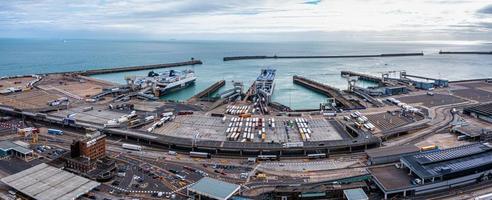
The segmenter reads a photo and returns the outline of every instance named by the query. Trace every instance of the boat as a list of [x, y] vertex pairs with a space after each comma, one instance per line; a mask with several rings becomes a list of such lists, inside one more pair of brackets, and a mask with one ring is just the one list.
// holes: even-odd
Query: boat
[[136, 84], [141, 86], [142, 88], [146, 86], [152, 86], [155, 96], [162, 96], [171, 92], [185, 88], [194, 84], [196, 79], [196, 76], [193, 70], [181, 70], [183, 71], [175, 70], [170, 70], [158, 73], [151, 71], [149, 72], [147, 77], [141, 77], [136, 79], [135, 82]]
[[271, 102], [271, 97], [273, 93], [275, 85], [274, 82], [276, 73], [276, 69], [262, 69], [260, 74], [257, 78], [255, 82], [255, 89], [257, 98], [261, 101], [267, 104]]

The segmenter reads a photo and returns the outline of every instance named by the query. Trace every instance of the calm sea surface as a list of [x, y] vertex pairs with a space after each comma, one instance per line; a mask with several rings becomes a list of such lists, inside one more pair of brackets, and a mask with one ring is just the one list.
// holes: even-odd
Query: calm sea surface
[[[492, 77], [492, 55], [439, 55], [438, 50], [455, 51], [492, 51], [492, 44], [482, 44], [478, 43], [465, 45], [394, 42], [307, 42], [265, 43], [182, 41], [113, 41], [91, 40], [47, 40], [25, 39], [0, 39], [0, 76], [92, 69], [113, 67], [178, 62], [188, 60], [192, 57], [202, 60], [204, 64], [191, 67], [180, 67], [176, 69], [193, 68], [198, 77], [195, 86], [167, 95], [164, 99], [184, 100], [207, 87], [216, 81], [223, 79], [228, 83], [222, 90], [232, 87], [231, 81], [243, 81], [247, 88], [259, 74], [260, 68], [277, 68], [276, 86], [273, 100], [297, 109], [318, 107], [319, 103], [324, 101], [324, 96], [305, 89], [292, 83], [292, 75], [301, 75], [340, 88], [347, 88], [347, 81], [340, 77], [340, 70], [349, 70], [367, 73], [380, 76], [382, 72], [397, 70], [406, 70], [408, 74], [413, 74], [455, 80]], [[223, 56], [249, 55], [338, 55], [416, 52], [425, 52], [426, 56], [408, 57], [361, 58], [311, 59], [249, 60], [222, 62]], [[133, 72], [98, 75], [93, 77], [124, 84], [124, 77], [129, 74], [146, 75], [149, 71], [137, 71]]]

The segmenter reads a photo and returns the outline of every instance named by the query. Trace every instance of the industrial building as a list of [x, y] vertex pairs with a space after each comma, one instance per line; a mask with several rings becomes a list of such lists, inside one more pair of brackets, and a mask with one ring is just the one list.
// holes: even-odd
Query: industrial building
[[414, 145], [405, 145], [401, 146], [397, 146], [385, 148], [379, 148], [367, 150], [365, 151], [368, 157], [368, 165], [373, 165], [389, 163], [394, 162], [399, 162], [401, 157], [403, 156], [410, 155], [420, 152], [420, 149]]
[[465, 108], [463, 111], [464, 114], [467, 114], [476, 118], [492, 123], [492, 103], [485, 103], [487, 104], [482, 104]]
[[101, 184], [52, 166], [43, 163], [12, 175], [2, 178], [1, 181], [18, 192], [16, 195], [25, 199], [52, 200], [58, 200], [75, 199], [92, 190]]
[[11, 141], [0, 141], [0, 158], [11, 157], [15, 157], [20, 158], [25, 160], [33, 156], [33, 150], [27, 148], [21, 145], [15, 143]]
[[[449, 80], [431, 78], [427, 77], [420, 76], [407, 74], [406, 72], [402, 72], [401, 75], [401, 79], [406, 81], [410, 81], [417, 89], [422, 89], [427, 90], [431, 89], [435, 87], [448, 87], [449, 85]], [[425, 80], [423, 81], [418, 81], [410, 79], [408, 78], [414, 78], [422, 80]]]
[[226, 200], [232, 197], [235, 193], [239, 191], [240, 186], [235, 184], [229, 183], [208, 177], [204, 177], [198, 181], [187, 188], [187, 195], [194, 199], [207, 199]]
[[81, 140], [74, 141], [71, 145], [71, 151], [69, 155], [64, 155], [65, 165], [66, 167], [77, 172], [86, 173], [96, 168], [97, 161], [106, 156], [106, 136], [97, 132], [96, 133], [89, 135], [85, 139]]
[[455, 187], [470, 184], [489, 179], [492, 174], [492, 146], [487, 143], [476, 143], [453, 148], [419, 153], [401, 157], [399, 165], [394, 165], [370, 168], [368, 170], [371, 174], [375, 183], [383, 192], [386, 198], [392, 194], [403, 194], [403, 196], [424, 194], [442, 190], [448, 190]]

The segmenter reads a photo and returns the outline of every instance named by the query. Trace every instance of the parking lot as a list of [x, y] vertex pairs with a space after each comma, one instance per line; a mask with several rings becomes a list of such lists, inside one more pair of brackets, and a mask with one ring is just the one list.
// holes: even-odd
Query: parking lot
[[375, 126], [381, 131], [385, 131], [399, 127], [405, 125], [406, 125], [411, 123], [415, 121], [408, 117], [402, 116], [401, 112], [397, 112], [393, 111], [392, 114], [388, 112], [381, 113], [369, 115], [366, 116], [371, 123]]
[[484, 90], [478, 89], [462, 89], [460, 90], [454, 90], [452, 91], [454, 95], [459, 96], [464, 98], [473, 100], [481, 102], [485, 102], [492, 101], [492, 93]]
[[148, 193], [150, 194], [162, 192], [164, 194], [171, 194], [171, 189], [165, 186], [162, 182], [160, 177], [164, 176], [166, 175], [154, 172], [146, 168], [141, 167], [136, 163], [134, 164], [120, 164], [118, 167], [117, 176], [112, 181], [110, 185], [115, 189], [109, 192], [112, 193], [120, 194], [125, 193]]
[[[226, 130], [231, 121], [231, 117], [227, 118], [226, 122], [222, 122], [222, 118], [218, 117], [213, 117], [193, 115], [184, 115], [180, 116], [177, 116], [173, 121], [165, 123], [163, 126], [154, 130], [155, 133], [160, 134], [186, 138], [193, 138], [198, 132], [199, 134], [198, 139], [203, 139], [221, 141], [227, 140]], [[286, 117], [275, 117], [275, 129], [265, 123], [265, 128], [266, 138], [264, 142], [297, 142], [302, 141], [298, 129], [292, 122], [296, 118]], [[323, 118], [318, 118], [314, 119], [306, 118], [308, 126], [312, 131], [310, 141], [343, 140], [340, 132], [327, 120]], [[258, 131], [255, 127], [252, 132], [254, 135], [253, 142], [262, 142], [261, 138], [257, 135]], [[264, 117], [265, 121], [269, 119], [269, 117]], [[244, 127], [246, 123], [244, 121], [242, 127]], [[243, 139], [239, 136], [239, 140]], [[243, 132], [241, 131], [241, 137]]]
[[433, 107], [438, 106], [453, 104], [465, 102], [465, 100], [457, 97], [445, 94], [435, 94], [431, 95], [423, 94], [424, 95], [407, 96], [396, 98], [399, 100], [405, 103], [410, 104], [420, 104], [424, 106], [429, 108]]
[[162, 127], [154, 129], [154, 132], [158, 134], [168, 135], [176, 137], [192, 138], [198, 133], [200, 133], [199, 138], [211, 140], [224, 141], [226, 140], [226, 136], [225, 132], [227, 124], [222, 122], [220, 118], [216, 117], [212, 117], [192, 115], [183, 115], [181, 116], [177, 116], [173, 121], [165, 123]]

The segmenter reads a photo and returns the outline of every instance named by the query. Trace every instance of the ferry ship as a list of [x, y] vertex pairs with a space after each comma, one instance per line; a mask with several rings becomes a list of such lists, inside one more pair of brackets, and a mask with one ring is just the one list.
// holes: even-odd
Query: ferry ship
[[180, 71], [176, 70], [168, 70], [170, 71], [159, 72], [161, 73], [152, 72], [154, 71], [149, 72], [148, 76], [136, 80], [135, 83], [140, 85], [144, 87], [143, 85], [147, 85], [150, 83], [152, 86], [153, 91], [156, 96], [162, 96], [171, 92], [174, 91], [185, 88], [194, 84], [196, 77], [194, 71], [190, 70], [184, 70]]
[[276, 69], [262, 69], [260, 74], [257, 78], [255, 82], [256, 95], [261, 101], [266, 103], [267, 104], [271, 102], [271, 98], [275, 86], [274, 81], [276, 73]]

